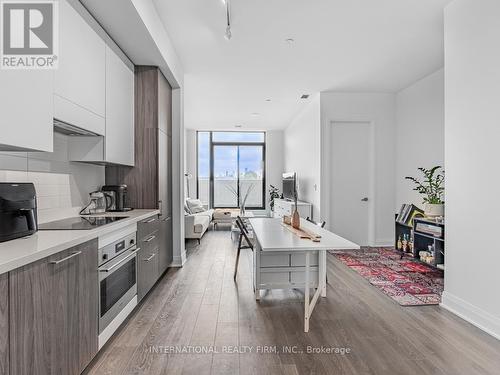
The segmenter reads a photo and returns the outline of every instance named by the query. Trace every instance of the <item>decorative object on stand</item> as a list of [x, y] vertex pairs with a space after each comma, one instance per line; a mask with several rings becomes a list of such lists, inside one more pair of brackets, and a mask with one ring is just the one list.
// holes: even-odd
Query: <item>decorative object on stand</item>
[[331, 251], [333, 255], [343, 263], [366, 279], [368, 282], [402, 306], [436, 305], [440, 303], [444, 285], [444, 275], [442, 271], [412, 259], [408, 258], [400, 259], [400, 255], [392, 249], [382, 248], [362, 248], [361, 250]]
[[291, 223], [292, 227], [296, 229], [300, 229], [300, 216], [298, 210], [298, 196], [296, 184], [295, 182], [294, 187], [294, 211], [292, 215]]
[[273, 213], [274, 211], [274, 199], [278, 198], [280, 197], [279, 190], [278, 188], [272, 185], [270, 185], [269, 193], [270, 195], [270, 208]]
[[416, 185], [413, 190], [415, 190], [423, 196], [423, 202], [425, 205], [425, 215], [429, 217], [435, 217], [444, 216], [444, 203], [443, 199], [444, 195], [444, 188], [445, 174], [443, 168], [440, 166], [436, 166], [430, 169], [422, 168], [417, 169], [422, 172], [424, 179], [423, 181], [413, 177], [405, 177], [406, 179], [411, 181]]
[[308, 239], [314, 242], [321, 242], [321, 235], [318, 234], [312, 231], [302, 228], [295, 228], [291, 225], [290, 221], [291, 221], [289, 216], [284, 216], [282, 226], [297, 236], [302, 239]]
[[190, 193], [190, 181], [188, 181], [192, 178], [192, 174], [188, 173], [186, 173], [184, 174], [186, 182], [187, 197], [185, 198], [191, 198]]
[[[240, 212], [240, 216], [244, 217], [245, 215], [245, 210], [246, 202], [251, 192], [255, 186], [255, 185], [256, 184], [253, 183], [249, 184], [246, 192], [243, 196], [243, 198], [240, 197], [241, 202], [237, 202], [239, 203]], [[236, 197], [238, 197], [238, 191], [242, 191], [243, 187], [241, 181], [238, 186], [238, 190], [233, 187], [229, 185], [225, 185], [228, 190]]]

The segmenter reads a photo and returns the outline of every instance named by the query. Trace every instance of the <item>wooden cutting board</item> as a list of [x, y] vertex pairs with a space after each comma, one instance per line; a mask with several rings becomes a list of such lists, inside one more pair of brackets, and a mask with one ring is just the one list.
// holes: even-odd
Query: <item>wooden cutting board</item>
[[297, 236], [303, 239], [309, 239], [314, 242], [320, 242], [321, 238], [321, 236], [315, 233], [305, 229], [301, 228], [298, 229], [294, 228], [290, 225], [283, 223], [281, 223], [283, 227], [284, 227], [291, 232]]

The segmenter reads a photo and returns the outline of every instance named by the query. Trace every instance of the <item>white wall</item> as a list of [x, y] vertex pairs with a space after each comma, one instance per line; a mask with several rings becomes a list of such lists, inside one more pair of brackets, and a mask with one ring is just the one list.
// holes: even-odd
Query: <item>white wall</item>
[[327, 224], [331, 221], [329, 217], [330, 198], [329, 191], [333, 188], [330, 184], [330, 174], [328, 162], [331, 158], [329, 144], [331, 123], [337, 121], [347, 122], [352, 121], [371, 122], [374, 129], [374, 146], [375, 168], [374, 179], [375, 197], [369, 197], [373, 203], [374, 218], [373, 223], [373, 245], [380, 246], [391, 245], [394, 241], [395, 171], [395, 146], [396, 124], [395, 120], [396, 106], [395, 94], [383, 93], [346, 93], [322, 92], [321, 97], [321, 158], [323, 162], [321, 166], [321, 217]]
[[497, 288], [500, 284], [500, 253], [497, 242], [500, 176], [499, 170], [500, 108], [499, 102], [500, 84], [500, 25], [498, 21], [500, 6], [499, 0], [456, 0], [445, 9], [445, 162], [446, 174], [446, 261], [445, 284], [442, 305], [500, 339], [500, 300]]
[[273, 185], [281, 190], [282, 182], [282, 175], [284, 171], [284, 146], [283, 131], [280, 130], [266, 131], [266, 208], [267, 212], [270, 212], [270, 202], [269, 193], [270, 185]]
[[404, 203], [412, 203], [423, 208], [421, 196], [413, 190], [411, 181], [405, 180], [405, 176], [418, 176], [417, 171], [418, 166], [428, 168], [438, 165], [444, 166], [444, 68], [426, 77], [396, 94], [396, 100], [397, 111], [396, 118], [397, 125], [396, 146], [396, 211]]
[[299, 200], [309, 202], [313, 204], [313, 219], [319, 221], [321, 218], [320, 195], [319, 189], [321, 182], [321, 163], [320, 130], [321, 119], [320, 116], [320, 95], [318, 94], [310, 98], [309, 102], [291, 122], [284, 132], [284, 168], [286, 172], [296, 172], [298, 179], [298, 192]]

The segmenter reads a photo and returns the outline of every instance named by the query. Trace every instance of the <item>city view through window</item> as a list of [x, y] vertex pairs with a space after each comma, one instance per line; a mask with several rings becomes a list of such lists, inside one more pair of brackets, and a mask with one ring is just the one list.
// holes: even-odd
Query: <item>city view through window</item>
[[265, 133], [261, 132], [198, 132], [198, 198], [208, 206], [216, 208], [234, 208], [239, 207], [245, 202], [245, 208], [265, 208], [264, 184], [265, 176]]

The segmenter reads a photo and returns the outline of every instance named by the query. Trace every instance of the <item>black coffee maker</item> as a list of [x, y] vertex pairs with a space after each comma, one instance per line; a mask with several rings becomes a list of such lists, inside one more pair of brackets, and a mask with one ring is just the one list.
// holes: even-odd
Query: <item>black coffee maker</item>
[[106, 195], [106, 211], [117, 212], [122, 212], [129, 211], [132, 209], [126, 207], [127, 189], [127, 185], [107, 185], [102, 187], [101, 191]]
[[38, 229], [37, 216], [36, 192], [33, 183], [0, 183], [0, 242], [6, 241], [31, 235], [37, 232]]

